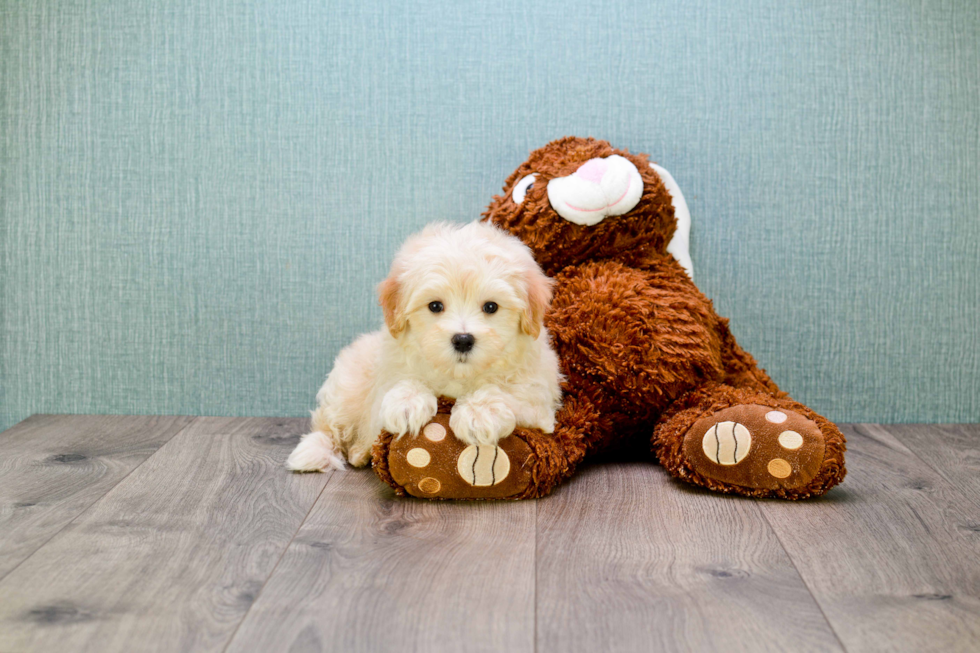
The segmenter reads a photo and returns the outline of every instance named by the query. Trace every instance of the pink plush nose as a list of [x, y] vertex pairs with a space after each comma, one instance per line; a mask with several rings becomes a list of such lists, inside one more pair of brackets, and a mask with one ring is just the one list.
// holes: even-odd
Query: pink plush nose
[[578, 168], [574, 175], [596, 184], [600, 184], [604, 175], [608, 168], [608, 163], [603, 159], [599, 158], [595, 158], [588, 161]]

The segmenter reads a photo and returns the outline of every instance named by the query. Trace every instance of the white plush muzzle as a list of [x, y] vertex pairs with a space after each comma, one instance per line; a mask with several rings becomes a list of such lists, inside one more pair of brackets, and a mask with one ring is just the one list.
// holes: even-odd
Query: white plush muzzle
[[547, 188], [550, 204], [562, 218], [579, 225], [590, 226], [597, 224], [606, 217], [622, 215], [636, 206], [643, 192], [643, 182], [638, 171], [632, 162], [617, 154], [608, 157], [591, 159], [583, 164], [571, 175], [550, 180]]

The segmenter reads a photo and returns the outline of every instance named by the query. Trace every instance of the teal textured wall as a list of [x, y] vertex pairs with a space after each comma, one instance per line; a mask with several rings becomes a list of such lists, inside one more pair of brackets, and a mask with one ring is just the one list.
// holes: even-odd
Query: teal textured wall
[[672, 172], [687, 195], [694, 218], [693, 253], [698, 283], [732, 321], [739, 340], [796, 397], [839, 421], [978, 421], [980, 415], [980, 3], [892, 0], [839, 2], [730, 0], [601, 3], [575, 0], [422, 3], [210, 0], [15, 2], [0, 3], [0, 110], [2, 221], [0, 228], [0, 428], [36, 412], [304, 415], [340, 346], [381, 322], [372, 292], [401, 239], [430, 219], [473, 220], [528, 151], [564, 134], [593, 135], [650, 155]]

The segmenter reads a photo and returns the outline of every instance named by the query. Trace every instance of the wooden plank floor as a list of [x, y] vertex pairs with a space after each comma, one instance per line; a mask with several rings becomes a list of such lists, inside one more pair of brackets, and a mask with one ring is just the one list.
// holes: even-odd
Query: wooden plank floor
[[849, 474], [845, 483], [821, 499], [798, 503], [722, 497], [673, 481], [653, 463], [611, 462], [591, 465], [545, 500], [511, 503], [442, 503], [396, 498], [369, 470], [293, 476], [282, 465], [307, 423], [302, 419], [63, 416], [35, 416], [0, 435], [0, 652], [9, 651], [662, 651], [980, 651], [980, 426], [847, 425]]

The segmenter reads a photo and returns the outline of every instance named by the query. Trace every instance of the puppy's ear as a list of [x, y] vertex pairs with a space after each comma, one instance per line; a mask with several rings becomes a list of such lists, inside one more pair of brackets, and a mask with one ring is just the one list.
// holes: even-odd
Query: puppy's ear
[[538, 337], [543, 326], [543, 320], [552, 298], [552, 289], [553, 281], [542, 272], [535, 264], [526, 270], [524, 277], [524, 281], [526, 292], [526, 305], [520, 316], [520, 328], [526, 334], [534, 338]]
[[404, 330], [406, 323], [404, 313], [400, 306], [400, 285], [393, 273], [378, 286], [379, 302], [383, 310], [386, 325], [392, 336], [396, 338]]

